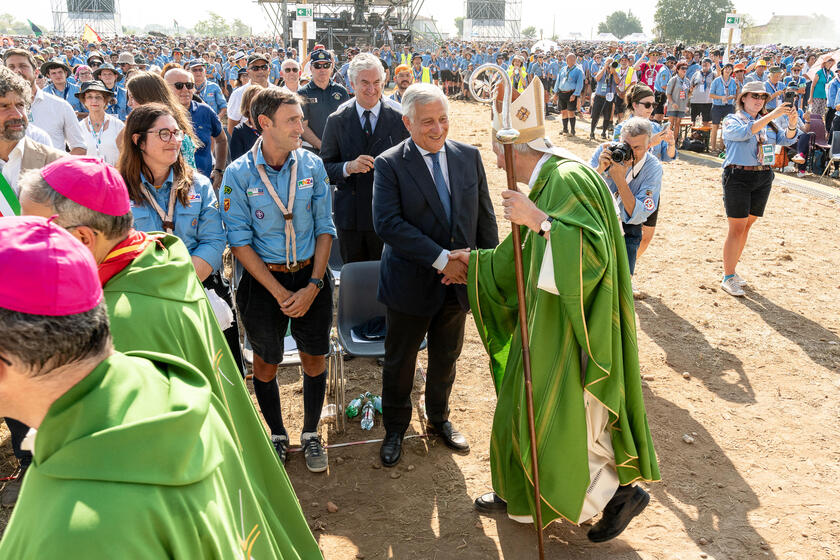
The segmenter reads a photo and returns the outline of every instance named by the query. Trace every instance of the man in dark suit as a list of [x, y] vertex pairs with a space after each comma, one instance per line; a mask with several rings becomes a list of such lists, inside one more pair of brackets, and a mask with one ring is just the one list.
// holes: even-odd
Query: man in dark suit
[[446, 139], [448, 128], [448, 103], [441, 90], [430, 84], [415, 84], [408, 88], [403, 98], [403, 121], [412, 136], [375, 159], [373, 210], [375, 230], [385, 243], [381, 265], [378, 299], [387, 306], [382, 399], [386, 435], [380, 451], [381, 460], [386, 467], [395, 466], [400, 459], [402, 440], [411, 418], [411, 394], [418, 350], [424, 338], [428, 338], [428, 368], [425, 394], [429, 433], [438, 434], [448, 446], [460, 451], [470, 450], [466, 440], [448, 421], [448, 401], [456, 371], [455, 366], [462, 348], [467, 302], [465, 286], [452, 285], [466, 283], [466, 271], [463, 262], [448, 259], [450, 251], [467, 248], [490, 248], [498, 245], [498, 233], [482, 160], [476, 148]]
[[346, 102], [327, 118], [320, 154], [331, 182], [336, 188], [334, 199], [334, 220], [336, 224], [342, 259], [345, 263], [381, 259], [383, 243], [374, 230], [372, 214], [373, 172], [374, 158], [409, 136], [400, 112], [382, 98], [385, 75], [379, 59], [367, 52], [356, 56], [350, 64], [348, 74], [356, 94], [355, 98]]

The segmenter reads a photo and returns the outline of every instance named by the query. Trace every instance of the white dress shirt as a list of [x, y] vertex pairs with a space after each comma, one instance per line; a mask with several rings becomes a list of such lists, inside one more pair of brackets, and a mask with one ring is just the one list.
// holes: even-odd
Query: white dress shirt
[[21, 165], [24, 149], [24, 138], [21, 138], [10, 153], [6, 161], [0, 158], [0, 171], [17, 196], [20, 193], [17, 185], [20, 173]]
[[38, 89], [31, 104], [31, 122], [46, 132], [51, 138], [53, 147], [59, 150], [63, 150], [66, 143], [71, 148], [87, 148], [75, 111], [67, 101]]
[[[449, 177], [446, 151], [445, 147], [438, 152], [439, 156], [438, 158], [443, 174], [447, 189], [451, 193], [451, 188], [449, 182]], [[443, 270], [449, 262], [448, 256], [450, 251], [444, 248], [432, 265], [436, 270]], [[415, 143], [415, 145], [421, 154], [430, 174], [430, 177], [434, 183], [433, 163], [432, 158], [427, 156], [431, 153]]]

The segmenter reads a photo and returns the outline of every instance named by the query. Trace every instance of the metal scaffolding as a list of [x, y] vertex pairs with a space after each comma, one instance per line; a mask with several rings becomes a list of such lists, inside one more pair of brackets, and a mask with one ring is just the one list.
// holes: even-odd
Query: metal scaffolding
[[[391, 41], [400, 44], [410, 42], [414, 22], [425, 0], [311, 0], [306, 4], [312, 7], [314, 20], [317, 27], [316, 37], [309, 37], [325, 45], [330, 49], [343, 48], [354, 45], [371, 44], [381, 45], [386, 42], [386, 37], [391, 37]], [[263, 9], [272, 27], [274, 36], [285, 44], [290, 44], [289, 37], [296, 2], [283, 0], [255, 0]]]
[[53, 32], [60, 35], [81, 35], [85, 25], [89, 25], [101, 36], [107, 35], [112, 36], [122, 34], [119, 0], [51, 0], [53, 23]]
[[465, 0], [464, 7], [464, 38], [480, 40], [519, 40], [521, 36], [521, 24], [522, 0]]

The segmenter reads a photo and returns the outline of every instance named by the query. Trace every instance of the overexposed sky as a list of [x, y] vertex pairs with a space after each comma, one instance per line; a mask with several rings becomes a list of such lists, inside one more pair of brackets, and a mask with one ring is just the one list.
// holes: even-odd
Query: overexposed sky
[[[206, 17], [207, 12], [215, 11], [230, 21], [238, 17], [253, 28], [255, 34], [269, 31], [270, 25], [261, 7], [254, 2], [238, 0], [190, 0], [179, 2], [168, 0], [119, 0], [123, 23], [142, 27], [151, 23], [170, 24], [174, 18], [181, 26], [190, 27], [197, 21]], [[582, 33], [584, 37], [589, 37], [591, 32], [597, 32], [597, 25], [608, 14], [616, 10], [627, 10], [627, 0], [600, 0], [597, 4], [597, 10], [588, 12], [579, 8], [590, 3], [575, 4], [573, 9], [568, 3], [554, 0], [522, 0], [522, 28], [532, 25], [543, 30], [546, 37], [552, 36], [552, 28], [560, 37], [572, 31]], [[751, 14], [756, 23], [765, 23], [773, 13], [784, 15], [794, 15], [797, 4], [788, 0], [734, 0], [737, 11]], [[464, 0], [425, 0], [420, 14], [434, 16], [440, 30], [444, 32], [455, 32], [454, 18], [464, 14]], [[50, 0], [29, 0], [25, 2], [5, 2], [0, 12], [8, 12], [24, 22], [27, 18], [51, 28], [52, 24]], [[650, 32], [654, 24], [653, 20], [656, 4], [655, 0], [642, 0], [632, 12], [641, 19], [645, 32]], [[804, 13], [810, 14], [813, 8], [807, 8]]]

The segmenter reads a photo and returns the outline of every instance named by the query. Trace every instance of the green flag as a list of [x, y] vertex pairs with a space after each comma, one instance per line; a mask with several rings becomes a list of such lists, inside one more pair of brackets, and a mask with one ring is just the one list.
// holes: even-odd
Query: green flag
[[27, 19], [28, 22], [33, 32], [36, 37], [40, 37], [43, 35], [43, 31], [36, 25], [30, 20]]

